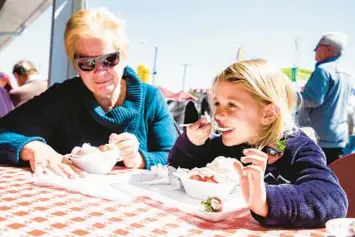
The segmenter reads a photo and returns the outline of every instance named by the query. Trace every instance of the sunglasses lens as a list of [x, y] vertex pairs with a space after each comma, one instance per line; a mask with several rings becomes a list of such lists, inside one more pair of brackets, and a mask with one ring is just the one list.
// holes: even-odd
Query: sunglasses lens
[[[112, 67], [116, 66], [119, 62], [120, 56], [119, 57], [119, 52], [115, 52], [110, 54], [104, 55], [100, 57], [99, 56], [99, 60], [103, 67]], [[83, 71], [91, 71], [95, 69], [96, 64], [96, 60], [97, 58], [81, 58], [83, 59], [78, 59], [77, 62], [78, 67]]]
[[92, 71], [95, 67], [96, 64], [95, 59], [81, 59], [77, 61], [78, 67], [83, 71]]
[[102, 56], [100, 59], [101, 62], [104, 67], [112, 67], [116, 66], [119, 62], [120, 56], [119, 58], [119, 53], [117, 52], [115, 53], [114, 53]]

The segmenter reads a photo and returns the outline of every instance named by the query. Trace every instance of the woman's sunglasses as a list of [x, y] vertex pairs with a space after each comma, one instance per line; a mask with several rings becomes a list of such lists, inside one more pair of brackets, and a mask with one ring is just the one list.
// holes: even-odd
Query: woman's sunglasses
[[112, 53], [96, 57], [80, 58], [76, 58], [75, 61], [80, 70], [88, 72], [94, 70], [96, 66], [96, 65], [99, 61], [103, 67], [113, 67], [117, 65], [119, 63], [120, 59], [120, 54], [117, 50], [117, 52]]

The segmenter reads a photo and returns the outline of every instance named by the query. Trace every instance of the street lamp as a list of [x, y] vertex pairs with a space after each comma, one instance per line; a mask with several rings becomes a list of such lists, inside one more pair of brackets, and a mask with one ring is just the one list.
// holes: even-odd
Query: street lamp
[[183, 92], [185, 88], [185, 84], [187, 69], [187, 67], [191, 67], [192, 66], [191, 64], [183, 63], [182, 64], [184, 68], [183, 75], [182, 86], [182, 90]]
[[[156, 71], [157, 66], [157, 62], [158, 50], [158, 46], [156, 45], [154, 45], [154, 57], [153, 61], [152, 76], [152, 82], [153, 86], [155, 83], [155, 79], [157, 74], [157, 69]], [[148, 42], [145, 40], [141, 40], [142, 45], [143, 44], [147, 44]]]

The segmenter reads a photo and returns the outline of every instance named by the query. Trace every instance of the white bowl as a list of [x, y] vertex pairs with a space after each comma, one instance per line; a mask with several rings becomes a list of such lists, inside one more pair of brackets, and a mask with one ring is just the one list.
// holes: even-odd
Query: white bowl
[[84, 156], [70, 155], [70, 154], [65, 156], [70, 159], [75, 166], [84, 171], [89, 173], [96, 174], [105, 174], [109, 173], [118, 161], [120, 161], [118, 151], [114, 150], [109, 150], [111, 151], [101, 152], [97, 152], [89, 154]]
[[217, 183], [205, 182], [192, 179], [191, 179], [187, 176], [180, 176], [180, 179], [183, 186], [185, 190], [187, 195], [193, 198], [201, 200], [205, 200], [209, 197], [217, 197], [221, 199], [222, 200], [228, 197], [229, 196], [236, 185], [236, 183], [230, 182], [223, 182]]

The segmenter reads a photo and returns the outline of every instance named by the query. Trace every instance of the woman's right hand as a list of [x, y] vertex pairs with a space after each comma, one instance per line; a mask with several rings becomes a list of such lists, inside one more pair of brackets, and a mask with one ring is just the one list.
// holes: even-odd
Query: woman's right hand
[[53, 148], [46, 144], [42, 142], [38, 141], [34, 141], [25, 145], [22, 149], [20, 153], [20, 159], [25, 161], [29, 161], [32, 170], [36, 175], [40, 175], [44, 173], [52, 173], [63, 177], [76, 178], [80, 176], [83, 177], [85, 176], [85, 172], [82, 171], [76, 167], [67, 159], [62, 155], [56, 152]]
[[198, 146], [203, 145], [209, 137], [210, 136], [212, 127], [210, 122], [209, 122], [204, 118], [202, 118], [198, 120], [198, 121], [187, 127], [186, 131], [188, 139], [195, 145]]

